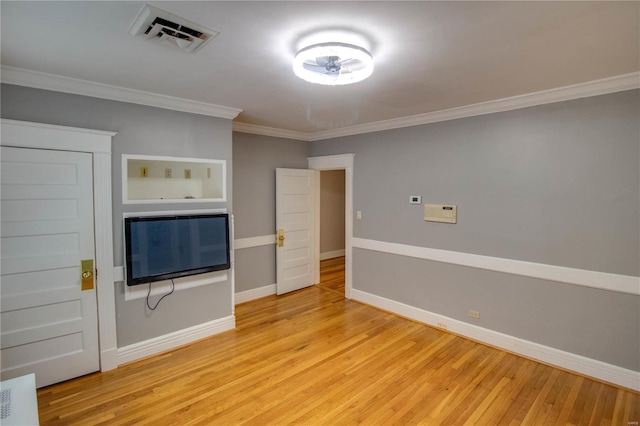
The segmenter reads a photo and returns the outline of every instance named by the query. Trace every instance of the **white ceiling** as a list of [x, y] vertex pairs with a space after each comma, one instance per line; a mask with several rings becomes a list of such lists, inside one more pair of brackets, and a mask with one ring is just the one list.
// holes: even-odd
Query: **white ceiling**
[[[1, 1], [1, 61], [3, 67], [13, 67], [239, 109], [238, 123], [312, 134], [346, 126], [360, 125], [428, 113], [626, 74], [640, 71], [640, 2], [433, 2], [419, 1], [315, 2], [305, 1], [147, 2], [151, 4], [221, 33], [197, 53], [190, 54], [146, 42], [127, 33], [144, 2], [59, 2]], [[375, 72], [368, 80], [349, 86], [332, 87], [312, 85], [295, 77], [290, 64], [301, 38], [325, 29], [353, 30], [368, 39], [375, 62]]]

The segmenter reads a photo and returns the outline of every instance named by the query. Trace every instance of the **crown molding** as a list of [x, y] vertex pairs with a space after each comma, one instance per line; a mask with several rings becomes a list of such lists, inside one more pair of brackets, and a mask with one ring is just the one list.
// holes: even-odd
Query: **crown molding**
[[233, 122], [233, 131], [260, 135], [305, 141], [310, 141], [311, 133], [307, 133], [295, 131], [262, 126], [238, 122]]
[[[305, 141], [318, 141], [360, 134], [390, 130], [518, 109], [557, 102], [607, 94], [640, 88], [640, 71], [627, 74], [526, 94], [469, 105], [445, 110], [317, 132], [309, 133], [236, 122], [233, 123], [233, 130], [238, 132]], [[125, 88], [7, 66], [1, 66], [0, 82], [4, 83], [132, 103], [234, 120], [242, 110], [234, 108]]]
[[233, 120], [242, 110], [240, 109], [169, 96], [94, 82], [24, 69], [6, 66], [1, 67], [0, 81], [3, 83], [74, 94], [99, 98], [132, 103], [178, 111], [198, 114]]
[[612, 93], [640, 88], [640, 72], [636, 72], [573, 85], [557, 88], [511, 97], [428, 113], [352, 126], [309, 134], [309, 141], [316, 141], [367, 133], [421, 125], [475, 116], [518, 109], [551, 103]]
[[601, 95], [640, 88], [640, 72], [626, 74], [573, 85], [506, 98], [428, 113], [329, 130], [312, 133], [299, 132], [234, 122], [233, 131], [293, 139], [304, 141], [318, 141], [348, 136], [415, 126], [512, 110], [570, 100]]

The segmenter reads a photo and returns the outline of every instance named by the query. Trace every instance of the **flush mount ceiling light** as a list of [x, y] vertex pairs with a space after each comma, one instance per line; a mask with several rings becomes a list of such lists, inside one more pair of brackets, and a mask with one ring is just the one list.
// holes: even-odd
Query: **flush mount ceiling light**
[[342, 85], [356, 83], [369, 77], [373, 71], [373, 59], [371, 55], [366, 49], [352, 44], [336, 42], [314, 44], [303, 48], [296, 53], [293, 63], [293, 70], [296, 75], [306, 81], [313, 83], [327, 85]]

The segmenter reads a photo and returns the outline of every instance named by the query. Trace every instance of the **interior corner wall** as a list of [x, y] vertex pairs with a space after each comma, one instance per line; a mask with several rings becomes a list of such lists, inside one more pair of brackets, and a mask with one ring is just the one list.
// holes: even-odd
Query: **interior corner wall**
[[[187, 113], [122, 102], [3, 84], [1, 88], [1, 118], [116, 132], [112, 145], [112, 173], [114, 261], [117, 267], [123, 265], [123, 212], [165, 211], [226, 208], [232, 214], [232, 125], [231, 120]], [[227, 202], [211, 203], [123, 205], [122, 196], [121, 154], [133, 154], [227, 160]], [[163, 300], [156, 311], [145, 309], [145, 299], [124, 301], [124, 282], [116, 283], [115, 289], [118, 347], [131, 345], [233, 315], [231, 280], [225, 282], [178, 291]]]
[[[633, 371], [640, 372], [640, 295], [608, 290], [408, 256], [368, 247], [396, 244], [411, 248], [433, 248], [454, 255], [462, 253], [584, 271], [594, 271], [625, 276], [633, 283], [640, 274], [640, 90], [616, 93], [413, 127], [312, 142], [310, 156], [354, 153], [354, 210], [362, 212], [362, 220], [354, 220], [354, 238], [361, 243], [353, 248], [353, 289], [357, 291], [473, 325]], [[423, 206], [409, 204], [409, 195], [421, 195], [423, 203], [458, 205], [457, 225], [423, 221]], [[479, 320], [468, 316], [469, 309], [480, 312]]]
[[[273, 285], [276, 281], [275, 255], [275, 168], [293, 168], [304, 169], [308, 168], [308, 158], [309, 142], [236, 132], [233, 132], [233, 160], [235, 240], [239, 242], [246, 242], [243, 247], [235, 250], [235, 281], [236, 293], [248, 291]], [[252, 242], [261, 238], [271, 243]]]

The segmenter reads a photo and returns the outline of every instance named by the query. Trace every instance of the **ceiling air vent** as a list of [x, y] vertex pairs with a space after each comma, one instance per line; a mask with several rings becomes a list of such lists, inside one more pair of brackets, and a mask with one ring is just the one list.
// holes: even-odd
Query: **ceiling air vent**
[[167, 45], [178, 48], [186, 53], [194, 53], [219, 34], [217, 31], [199, 25], [173, 14], [149, 5], [145, 4], [134, 21], [131, 25], [129, 31], [133, 35], [143, 37], [147, 40], [155, 43]]

